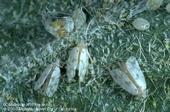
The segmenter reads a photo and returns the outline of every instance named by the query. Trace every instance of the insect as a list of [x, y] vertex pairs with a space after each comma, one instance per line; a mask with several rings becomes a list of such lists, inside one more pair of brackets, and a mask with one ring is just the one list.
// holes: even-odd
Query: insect
[[70, 50], [69, 55], [68, 61], [67, 63], [66, 74], [68, 78], [68, 81], [71, 82], [75, 76], [76, 72], [77, 69], [78, 71], [79, 81], [82, 82], [84, 81], [85, 74], [86, 74], [89, 63], [89, 56], [90, 56], [87, 48], [85, 44], [83, 43], [79, 44], [79, 45], [75, 47]]
[[142, 31], [149, 29], [150, 25], [150, 24], [146, 19], [142, 18], [139, 18], [135, 19], [132, 23], [132, 24], [135, 28], [136, 29]]
[[60, 17], [52, 19], [53, 18], [49, 18], [46, 20], [44, 20], [44, 25], [47, 31], [56, 37], [60, 37], [62, 38], [66, 36], [71, 32], [73, 31], [74, 27], [74, 22], [72, 18], [73, 17], [66, 16], [68, 17]]
[[133, 57], [127, 58], [129, 59], [125, 62], [127, 63], [121, 63], [119, 64], [120, 68], [118, 68], [110, 70], [110, 73], [115, 82], [118, 84], [124, 89], [128, 92], [132, 94], [132, 95], [136, 95], [145, 97], [146, 93], [146, 84], [145, 79], [143, 74], [135, 57], [131, 56]]
[[42, 89], [42, 90], [46, 96], [47, 95], [49, 97], [53, 96], [53, 95], [57, 90], [61, 74], [60, 75], [59, 60], [58, 58], [57, 61], [55, 63], [51, 64], [48, 66], [47, 67], [43, 72], [39, 78], [34, 84], [34, 90]]
[[156, 10], [163, 4], [163, 0], [148, 0], [146, 4], [147, 8], [150, 10]]

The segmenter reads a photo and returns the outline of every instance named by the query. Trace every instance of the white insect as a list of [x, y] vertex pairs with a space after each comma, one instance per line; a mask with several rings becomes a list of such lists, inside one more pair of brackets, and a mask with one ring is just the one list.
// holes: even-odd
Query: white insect
[[44, 71], [41, 75], [39, 79], [35, 82], [34, 86], [34, 90], [37, 90], [42, 88], [45, 94], [49, 97], [53, 96], [53, 95], [57, 90], [61, 74], [60, 73], [59, 62], [58, 58], [57, 61], [54, 63], [49, 65]]
[[132, 22], [132, 26], [133, 25], [135, 29], [142, 31], [147, 30], [149, 29], [150, 25], [149, 21], [143, 18], [137, 18]]
[[84, 78], [88, 68], [89, 62], [89, 53], [87, 48], [85, 44], [82, 43], [77, 46], [71, 49], [71, 51], [69, 53], [69, 57], [67, 65], [67, 69], [66, 74], [68, 78], [68, 81], [71, 82], [75, 76], [76, 72], [77, 69], [78, 71], [79, 81], [82, 82], [84, 81]]
[[157, 10], [159, 8], [161, 8], [159, 7], [163, 4], [163, 0], [147, 0], [146, 7], [150, 10]]
[[110, 73], [115, 82], [117, 83], [124, 89], [128, 92], [132, 94], [132, 95], [136, 95], [145, 97], [146, 93], [146, 84], [145, 79], [143, 74], [135, 57], [131, 56], [133, 57], [131, 57], [125, 62], [127, 63], [121, 63], [120, 65], [120, 69], [114, 69], [110, 71]]

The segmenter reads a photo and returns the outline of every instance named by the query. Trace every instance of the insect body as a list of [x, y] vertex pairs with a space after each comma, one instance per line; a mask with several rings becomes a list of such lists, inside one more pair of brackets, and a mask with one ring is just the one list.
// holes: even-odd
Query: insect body
[[68, 17], [70, 16], [66, 17], [59, 17], [52, 20], [53, 19], [50, 19], [44, 20], [44, 25], [47, 31], [56, 37], [61, 37], [61, 38], [66, 36], [71, 32], [73, 31], [74, 27], [74, 23], [72, 17]]
[[135, 57], [131, 57], [125, 62], [127, 63], [121, 63], [120, 66], [120, 70], [119, 68], [111, 70], [110, 73], [115, 82], [117, 83], [124, 89], [128, 92], [132, 94], [133, 95], [145, 96], [146, 94], [146, 84], [145, 79], [143, 74]]
[[34, 90], [43, 89], [43, 90], [46, 96], [47, 95], [49, 97], [51, 97], [56, 91], [58, 87], [60, 76], [61, 76], [60, 71], [59, 64], [59, 60], [56, 61], [56, 62], [48, 66], [41, 75], [39, 79], [35, 82], [34, 86]]
[[83, 44], [79, 44], [79, 45], [71, 49], [71, 51], [69, 53], [69, 57], [67, 65], [67, 69], [66, 74], [68, 78], [68, 81], [71, 82], [75, 76], [76, 72], [77, 69], [78, 71], [79, 81], [82, 82], [84, 81], [84, 78], [89, 64], [88, 59], [89, 61], [89, 53], [87, 47]]
[[147, 8], [150, 10], [156, 10], [163, 4], [163, 0], [148, 0], [146, 4]]
[[150, 24], [146, 19], [142, 18], [137, 18], [132, 22], [134, 23], [132, 23], [135, 28], [136, 29], [142, 31], [149, 29], [150, 25]]

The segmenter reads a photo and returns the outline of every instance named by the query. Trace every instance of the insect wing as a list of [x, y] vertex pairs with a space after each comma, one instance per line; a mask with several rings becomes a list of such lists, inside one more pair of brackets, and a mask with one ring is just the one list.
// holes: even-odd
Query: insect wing
[[40, 89], [40, 88], [44, 83], [50, 73], [52, 69], [52, 65], [49, 65], [44, 71], [41, 75], [39, 79], [35, 82], [34, 86], [34, 90], [36, 90]]
[[84, 78], [88, 67], [89, 61], [88, 63], [89, 57], [89, 53], [87, 48], [84, 48], [80, 51], [82, 52], [78, 55], [80, 55], [79, 58], [79, 67], [78, 65], [79, 75], [78, 73], [79, 77], [79, 81], [82, 82], [84, 81]]
[[85, 24], [86, 20], [86, 16], [82, 9], [83, 8], [75, 10], [73, 14], [73, 18], [75, 25], [76, 29], [79, 29]]
[[69, 83], [71, 81], [73, 81], [71, 80], [75, 77], [75, 73], [78, 65], [79, 49], [78, 47], [74, 47], [69, 53], [69, 57], [67, 65], [66, 75], [67, 75]]
[[54, 70], [53, 71], [50, 78], [46, 91], [46, 95], [49, 97], [51, 97], [57, 90], [60, 78], [61, 75], [59, 65], [59, 61], [57, 61], [57, 64], [53, 65]]
[[129, 81], [129, 78], [125, 73], [118, 69], [113, 69], [110, 73], [115, 82], [118, 84], [124, 89], [130, 93], [134, 95], [138, 94], [138, 91], [136, 87], [130, 79]]
[[144, 76], [141, 70], [137, 61], [135, 57], [131, 57], [127, 60], [126, 64], [126, 68], [127, 66], [128, 71], [131, 75], [138, 86], [141, 91], [141, 92], [145, 92], [144, 91], [146, 88], [146, 84]]
[[66, 17], [65, 20], [65, 25], [64, 26], [67, 32], [69, 32], [69, 33], [73, 31], [74, 27], [74, 22], [72, 18], [70, 17]]

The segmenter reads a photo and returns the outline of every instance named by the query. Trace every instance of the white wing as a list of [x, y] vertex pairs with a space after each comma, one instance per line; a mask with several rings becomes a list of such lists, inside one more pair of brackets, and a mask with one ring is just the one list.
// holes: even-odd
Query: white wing
[[87, 48], [83, 48], [81, 51], [79, 58], [79, 62], [78, 69], [79, 73], [78, 71], [79, 79], [79, 81], [82, 82], [84, 81], [84, 78], [88, 67], [89, 61], [88, 63], [89, 58], [88, 49]]
[[72, 18], [73, 17], [66, 17], [65, 20], [65, 25], [64, 26], [67, 32], [72, 32], [74, 28], [74, 22]]
[[79, 49], [78, 47], [74, 47], [69, 53], [69, 58], [67, 63], [66, 74], [68, 78], [69, 83], [71, 81], [72, 81], [75, 76], [75, 72], [77, 68], [78, 64]]
[[52, 65], [49, 65], [44, 71], [41, 75], [39, 79], [35, 82], [34, 86], [34, 90], [36, 90], [40, 89], [40, 88], [44, 83], [50, 73], [52, 69]]
[[49, 97], [51, 97], [57, 90], [60, 78], [61, 75], [59, 65], [59, 60], [57, 60], [57, 61], [53, 68], [54, 68], [54, 70], [51, 75], [48, 85], [46, 89], [46, 95]]
[[126, 74], [118, 69], [112, 69], [114, 70], [110, 71], [110, 73], [115, 82], [118, 84], [124, 89], [128, 92], [134, 95], [137, 95], [138, 93], [138, 89], [136, 87]]
[[137, 61], [135, 57], [131, 57], [127, 60], [126, 64], [126, 68], [127, 66], [128, 71], [131, 75], [133, 78], [133, 79], [139, 88], [141, 92], [144, 92], [146, 88], [146, 84], [144, 76], [141, 70]]

